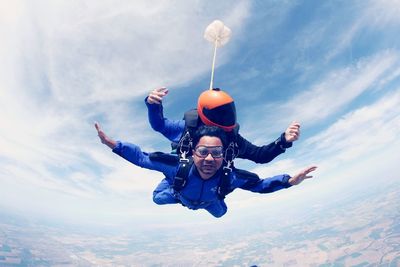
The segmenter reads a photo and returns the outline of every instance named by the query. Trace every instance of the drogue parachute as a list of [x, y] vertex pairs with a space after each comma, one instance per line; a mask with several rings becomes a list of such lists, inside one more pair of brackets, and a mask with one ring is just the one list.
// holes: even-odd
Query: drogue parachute
[[212, 64], [211, 75], [210, 85], [209, 89], [212, 90], [213, 86], [214, 73], [216, 57], [217, 48], [221, 47], [228, 43], [230, 39], [231, 35], [231, 30], [226, 26], [225, 26], [223, 22], [219, 20], [215, 20], [210, 24], [209, 24], [205, 30], [204, 34], [204, 38], [208, 41], [214, 44], [214, 51]]

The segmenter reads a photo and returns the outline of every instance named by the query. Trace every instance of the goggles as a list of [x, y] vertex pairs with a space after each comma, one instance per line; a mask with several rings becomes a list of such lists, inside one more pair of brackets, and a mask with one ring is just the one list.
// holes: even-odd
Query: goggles
[[211, 147], [205, 146], [197, 146], [194, 150], [195, 155], [201, 158], [205, 158], [210, 154], [214, 159], [223, 157], [223, 155], [224, 151], [222, 146], [209, 146]]

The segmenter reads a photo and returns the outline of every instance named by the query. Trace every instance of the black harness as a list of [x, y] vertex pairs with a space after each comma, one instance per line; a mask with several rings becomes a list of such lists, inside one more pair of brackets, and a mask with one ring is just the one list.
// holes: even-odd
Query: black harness
[[[194, 133], [201, 124], [198, 114], [197, 109], [192, 109], [184, 113], [185, 129], [178, 143], [171, 143], [172, 149], [176, 151], [177, 155], [165, 154], [161, 152], [156, 152], [149, 155], [152, 160], [162, 161], [163, 162], [177, 164], [179, 161], [179, 166], [178, 171], [173, 181], [173, 187], [176, 192], [180, 192], [186, 184], [190, 170], [193, 164], [192, 156], [192, 147], [193, 149], [192, 137]], [[217, 191], [218, 197], [223, 200], [227, 194], [230, 193], [230, 181], [229, 176], [233, 168], [233, 160], [237, 157], [239, 150], [236, 139], [239, 129], [239, 124], [231, 132], [227, 133], [229, 146], [225, 149], [224, 160], [220, 182]]]
[[[197, 109], [192, 109], [184, 113], [185, 128], [181, 137], [178, 143], [171, 143], [172, 149], [177, 151], [177, 153], [181, 158], [185, 158], [192, 154], [192, 137], [194, 133], [201, 124], [198, 114]], [[231, 132], [227, 132], [228, 146], [225, 151], [224, 159], [227, 164], [228, 162], [228, 167], [232, 167], [233, 161], [237, 156], [239, 152], [239, 148], [236, 140], [239, 130], [239, 125], [237, 124], [235, 128]]]
[[[186, 168], [187, 164], [186, 165], [187, 156], [191, 155], [193, 146], [192, 141], [192, 136], [199, 126], [200, 126], [201, 122], [198, 115], [197, 109], [192, 109], [184, 113], [185, 128], [181, 138], [177, 146], [177, 151], [180, 158], [180, 165], [178, 173], [179, 174], [181, 169]], [[239, 152], [239, 148], [236, 141], [239, 129], [238, 123], [235, 128], [231, 132], [227, 132], [228, 146], [225, 150], [224, 155], [224, 163], [222, 168], [222, 172], [220, 182], [217, 193], [220, 199], [224, 199], [229, 190], [230, 180], [229, 175], [232, 171], [234, 158], [235, 159]], [[182, 170], [183, 175], [187, 175], [185, 170]], [[181, 179], [180, 177], [177, 179]]]
[[[149, 158], [152, 160], [165, 163], [171, 165], [175, 165], [179, 163], [179, 165], [177, 173], [173, 180], [172, 187], [176, 192], [180, 192], [185, 186], [187, 182], [190, 170], [193, 164], [193, 161], [191, 157], [184, 159], [180, 158], [176, 155], [163, 153], [164, 152], [155, 152], [149, 154]], [[232, 170], [233, 169], [223, 166], [220, 181], [217, 189], [218, 199], [224, 199], [227, 194], [231, 192], [230, 187], [230, 181], [229, 176]]]

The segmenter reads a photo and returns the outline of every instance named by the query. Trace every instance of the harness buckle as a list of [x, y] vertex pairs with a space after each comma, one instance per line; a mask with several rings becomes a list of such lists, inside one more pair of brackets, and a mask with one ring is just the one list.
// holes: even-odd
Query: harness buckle
[[182, 156], [183, 154], [183, 158], [186, 158], [186, 155], [189, 154], [190, 150], [192, 147], [192, 139], [190, 136], [189, 132], [187, 131], [183, 137], [180, 141], [178, 145], [179, 147], [179, 151]]
[[232, 172], [232, 165], [233, 161], [229, 161], [226, 166], [223, 166], [223, 170], [225, 174], [225, 171], [227, 175], [229, 173]]
[[186, 157], [187, 151], [182, 151], [184, 152], [180, 151], [182, 152], [180, 156], [179, 162], [182, 163], [189, 163], [189, 159], [187, 158]]

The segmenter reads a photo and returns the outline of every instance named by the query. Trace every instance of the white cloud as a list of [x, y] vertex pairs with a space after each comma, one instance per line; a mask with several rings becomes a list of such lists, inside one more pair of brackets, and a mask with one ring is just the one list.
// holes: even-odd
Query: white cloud
[[[58, 2], [42, 2], [38, 5], [27, 4], [26, 15], [20, 18], [26, 27], [18, 29], [20, 39], [24, 42], [30, 42], [30, 50], [39, 60], [35, 67], [34, 72], [46, 72], [50, 90], [54, 98], [62, 103], [78, 105], [88, 103], [120, 100], [141, 95], [154, 86], [185, 83], [209, 69], [209, 60], [205, 61], [204, 58], [210, 58], [211, 46], [201, 37], [204, 29], [214, 16], [218, 15], [239, 29], [241, 20], [246, 16], [246, 1], [235, 5], [209, 5], [205, 3], [195, 5], [182, 1], [149, 3], [145, 1], [120, 1], [119, 4], [111, 1], [95, 2], [76, 2], [60, 1]], [[207, 11], [207, 16], [198, 16], [199, 9]], [[34, 36], [31, 32], [38, 33]]]
[[379, 90], [384, 89], [388, 86], [398, 78], [400, 77], [400, 67], [395, 67], [391, 70], [389, 70], [390, 72], [387, 76], [380, 80], [377, 87], [376, 86], [376, 90]]
[[364, 92], [369, 89], [397, 62], [399, 55], [395, 52], [383, 52], [372, 57], [361, 61], [355, 66], [332, 72], [320, 82], [318, 82], [309, 90], [299, 94], [286, 103], [281, 106], [282, 113], [301, 121], [316, 123], [338, 111], [344, 106], [349, 103]]
[[[351, 26], [338, 35], [335, 41], [336, 44], [334, 49], [329, 52], [326, 56], [326, 61], [330, 60], [348, 47], [351, 47], [354, 40], [360, 34], [367, 29], [369, 29], [381, 31], [387, 29], [387, 27], [393, 25], [397, 28], [400, 23], [400, 20], [398, 15], [400, 11], [400, 5], [398, 0], [384, 0], [382, 1], [365, 1], [363, 6], [356, 5], [356, 8], [353, 12], [357, 14]], [[363, 10], [357, 10], [362, 6]]]
[[114, 166], [115, 170], [108, 174], [103, 176], [102, 185], [110, 191], [119, 194], [132, 194], [139, 193], [146, 194], [150, 196], [155, 188], [158, 182], [163, 178], [162, 174], [135, 166], [129, 163], [123, 162], [123, 164], [118, 164]]
[[[131, 199], [146, 193], [151, 200], [151, 192], [160, 179], [161, 175], [132, 166], [122, 160], [99, 142], [92, 122], [97, 119], [113, 138], [136, 142], [146, 150], [154, 150], [154, 138], [161, 138], [149, 128], [144, 103], [137, 105], [135, 101], [155, 86], [185, 83], [209, 71], [212, 53], [211, 45], [203, 39], [203, 30], [216, 16], [238, 32], [248, 12], [250, 2], [242, 1], [235, 3], [210, 3], [178, 1], [159, 1], [150, 3], [146, 1], [44, 1], [28, 1], [0, 2], [0, 32], [3, 37], [0, 46], [0, 111], [3, 119], [0, 128], [0, 174], [2, 201], [13, 208], [21, 208], [34, 196], [35, 202], [27, 206], [34, 212], [60, 215], [55, 205], [63, 206], [66, 216], [79, 209], [84, 214], [84, 207], [92, 209], [91, 213], [101, 214], [95, 203], [102, 206], [107, 199], [120, 198]], [[109, 201], [109, 205], [103, 209], [110, 211], [115, 207], [115, 214], [125, 214], [126, 209], [117, 201]], [[219, 58], [219, 65], [228, 59], [230, 49], [235, 49], [235, 45], [224, 48], [227, 52]], [[132, 216], [132, 212], [146, 212], [146, 206], [139, 203], [128, 216]], [[21, 192], [12, 198], [8, 192]], [[83, 205], [79, 208], [73, 206], [80, 201]], [[51, 198], [54, 204], [48, 202]]]
[[[366, 106], [348, 113], [323, 132], [309, 139], [304, 142], [304, 147], [312, 147], [317, 151], [319, 155], [329, 156], [334, 166], [349, 160], [355, 160], [360, 157], [370, 154], [397, 143], [397, 137], [400, 133], [400, 113], [398, 109], [400, 102], [400, 94], [398, 89], [396, 93], [389, 93], [370, 106]], [[313, 152], [309, 152], [308, 155]]]
[[[258, 131], [261, 125], [265, 125], [265, 132], [273, 132], [277, 129], [284, 129], [290, 122], [295, 120], [310, 127], [320, 123], [332, 116], [335, 116], [361, 95], [368, 90], [372, 90], [376, 87], [383, 81], [389, 81], [394, 79], [392, 69], [396, 68], [399, 56], [397, 51], [384, 51], [375, 55], [359, 61], [355, 66], [347, 67], [328, 72], [321, 80], [313, 82], [309, 89], [300, 91], [298, 94], [283, 102], [269, 104], [264, 106], [261, 112], [265, 115], [261, 124], [259, 120], [257, 122], [257, 127], [252, 127]], [[246, 122], [247, 126], [252, 124]]]

